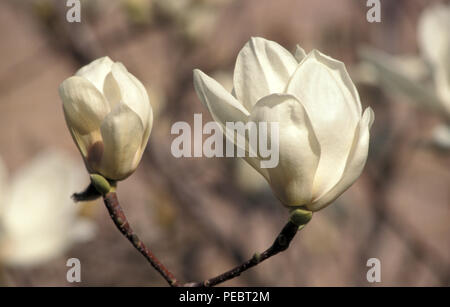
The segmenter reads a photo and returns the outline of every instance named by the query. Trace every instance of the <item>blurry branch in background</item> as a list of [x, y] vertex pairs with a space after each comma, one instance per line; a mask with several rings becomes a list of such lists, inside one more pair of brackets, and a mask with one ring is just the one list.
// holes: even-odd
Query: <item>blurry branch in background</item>
[[[179, 167], [171, 162], [167, 161], [165, 152], [161, 145], [159, 146], [154, 146], [153, 150], [146, 152], [153, 167], [161, 176], [165, 180], [164, 184], [169, 188], [183, 212], [199, 227], [212, 243], [229, 255], [234, 261], [241, 262], [245, 259], [240, 246], [232, 240], [232, 237], [222, 234], [218, 229], [214, 222], [205, 217], [204, 210], [209, 204], [209, 192], [202, 187], [192, 185], [189, 180], [185, 177]], [[158, 138], [154, 136], [153, 141]], [[247, 275], [247, 278], [252, 277]]]
[[[449, 153], [450, 147], [450, 7], [439, 4], [428, 8], [420, 15], [418, 26], [418, 41], [422, 55], [404, 55], [394, 56], [371, 47], [361, 47], [358, 52], [362, 61], [358, 67], [362, 82], [382, 89], [389, 93], [399, 93], [407, 97], [407, 101], [422, 109], [432, 112], [442, 119], [442, 124], [436, 127], [430, 137], [433, 147]], [[394, 180], [397, 173], [404, 164], [397, 158], [397, 154], [408, 144], [403, 144], [411, 128], [406, 123], [402, 123], [400, 128], [393, 132], [393, 128], [386, 129], [389, 133], [388, 139], [382, 146], [384, 150], [375, 157], [372, 169], [372, 196], [374, 203], [375, 222], [369, 234], [369, 242], [376, 242], [379, 238], [381, 224], [385, 224], [401, 238], [415, 259], [424, 264], [444, 285], [450, 281], [450, 265], [446, 259], [436, 251], [411, 227], [406, 225], [390, 210], [387, 204], [387, 190]], [[362, 251], [361, 260], [367, 259], [369, 251]]]
[[[401, 217], [392, 210], [388, 199], [389, 189], [394, 186], [398, 174], [408, 162], [411, 153], [407, 135], [411, 129], [412, 121], [401, 121], [398, 126], [393, 126], [394, 121], [392, 117], [394, 113], [391, 105], [387, 105], [388, 110], [385, 113], [389, 116], [382, 125], [383, 129], [374, 135], [374, 139], [372, 149], [372, 156], [368, 165], [366, 171], [370, 180], [370, 188], [369, 193], [372, 204], [370, 207], [372, 209], [374, 218], [367, 237], [363, 244], [370, 241], [372, 247], [377, 245], [381, 241], [382, 228], [386, 227], [394, 233], [405, 245], [415, 259], [426, 266], [432, 274], [444, 284], [450, 280], [450, 269], [448, 261], [427, 242], [414, 228], [402, 221]], [[361, 262], [358, 270], [366, 265], [366, 260], [371, 257], [372, 249], [361, 246], [357, 257]], [[360, 276], [361, 282], [365, 282], [365, 276]], [[401, 153], [402, 159], [398, 158]]]
[[446, 116], [442, 103], [433, 90], [430, 85], [425, 83], [426, 78], [431, 76], [427, 65], [421, 58], [413, 56], [394, 57], [384, 52], [371, 47], [365, 46], [358, 50], [360, 57], [366, 70], [366, 76], [373, 76], [372, 80], [367, 80], [374, 85], [378, 85], [390, 91], [396, 91], [408, 97], [416, 106], [435, 113], [440, 116]]
[[[98, 57], [103, 53], [103, 49], [98, 42], [96, 36], [90, 27], [88, 23], [68, 23], [65, 18], [67, 9], [65, 5], [66, 1], [56, 1], [42, 0], [30, 1], [8, 0], [3, 5], [8, 5], [15, 9], [20, 9], [29, 13], [41, 26], [47, 37], [48, 44], [57, 50], [63, 53], [69, 53], [72, 58], [78, 63], [85, 64]], [[43, 73], [50, 57], [48, 53], [48, 45], [36, 48], [37, 50], [18, 63], [12, 65], [5, 76], [0, 76], [0, 95], [6, 95], [13, 89], [25, 86], [27, 82], [30, 82]]]
[[50, 35], [49, 43], [56, 46], [54, 47], [61, 48], [72, 55], [71, 56], [79, 62], [85, 64], [89, 62], [92, 58], [96, 58], [105, 52], [101, 45], [97, 42], [98, 38], [92, 30], [88, 22], [72, 23], [67, 22], [66, 17], [67, 10], [66, 1], [58, 1], [54, 2], [44, 1], [36, 1], [32, 3], [32, 9], [35, 15], [43, 26], [45, 31]]
[[10, 285], [8, 284], [11, 282], [9, 282], [5, 272], [4, 271], [3, 267], [0, 263], [0, 286]]
[[[373, 165], [369, 167], [372, 190], [371, 192], [373, 203], [371, 207], [375, 216], [374, 221], [366, 241], [374, 245], [380, 240], [381, 228], [384, 225], [394, 232], [404, 243], [414, 257], [420, 262], [426, 265], [433, 275], [439, 279], [443, 284], [447, 284], [450, 279], [450, 270], [449, 263], [424, 240], [421, 237], [412, 227], [407, 225], [389, 208], [387, 196], [387, 191], [396, 179], [396, 175], [403, 164], [398, 160], [397, 155], [404, 145], [402, 141], [404, 138], [403, 134], [409, 130], [409, 126], [403, 126], [397, 131], [391, 134], [383, 145], [383, 150], [374, 160]], [[365, 266], [365, 261], [369, 258], [371, 250], [361, 248], [361, 254], [359, 257]]]

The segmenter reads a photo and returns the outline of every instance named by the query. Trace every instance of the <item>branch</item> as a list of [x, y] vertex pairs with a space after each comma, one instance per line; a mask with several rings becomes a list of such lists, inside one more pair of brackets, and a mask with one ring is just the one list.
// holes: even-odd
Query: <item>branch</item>
[[271, 246], [261, 254], [255, 253], [252, 258], [238, 266], [222, 274], [210, 279], [201, 282], [183, 284], [187, 287], [211, 287], [219, 284], [239, 276], [244, 272], [271, 257], [287, 249], [298, 231], [300, 230], [308, 223], [312, 216], [312, 212], [304, 210], [298, 209], [292, 212], [290, 219], [281, 231]]
[[167, 282], [170, 286], [174, 287], [179, 285], [177, 280], [173, 275], [156, 257], [144, 244], [134, 232], [131, 227], [119, 203], [116, 192], [110, 192], [103, 196], [105, 205], [114, 223], [119, 230], [132, 244], [147, 260], [160, 274]]
[[90, 174], [91, 184], [84, 192], [76, 193], [71, 197], [76, 201], [80, 201], [86, 199], [92, 199], [93, 197], [102, 195], [104, 200], [105, 205], [113, 221], [118, 229], [161, 275], [166, 280], [170, 286], [175, 287], [181, 286], [190, 287], [211, 287], [238, 276], [243, 272], [271, 257], [287, 249], [297, 232], [303, 228], [312, 218], [312, 212], [301, 207], [291, 209], [289, 220], [275, 240], [271, 247], [261, 254], [255, 253], [253, 257], [239, 266], [216, 277], [200, 282], [193, 282], [180, 285], [178, 281], [145, 245], [133, 231], [119, 203], [116, 192], [116, 182], [108, 180], [102, 176], [97, 174]]

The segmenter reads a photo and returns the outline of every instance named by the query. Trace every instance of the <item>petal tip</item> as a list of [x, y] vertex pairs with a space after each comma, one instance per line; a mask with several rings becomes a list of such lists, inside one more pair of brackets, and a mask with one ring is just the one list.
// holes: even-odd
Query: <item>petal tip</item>
[[375, 119], [375, 115], [373, 109], [371, 107], [367, 107], [364, 112], [363, 116], [363, 120], [368, 122], [368, 128], [370, 129], [372, 126]]
[[195, 68], [197, 69], [193, 69], [193, 74], [194, 78], [199, 77], [205, 74], [201, 71], [202, 70]]

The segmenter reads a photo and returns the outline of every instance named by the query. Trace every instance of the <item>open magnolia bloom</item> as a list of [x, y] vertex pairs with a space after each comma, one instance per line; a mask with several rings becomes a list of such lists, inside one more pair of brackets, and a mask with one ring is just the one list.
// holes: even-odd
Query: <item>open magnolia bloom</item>
[[34, 158], [31, 162], [14, 174], [13, 178], [8, 180], [0, 162], [1, 195], [0, 200], [0, 265], [19, 266], [29, 266], [38, 265], [56, 258], [61, 255], [76, 243], [92, 239], [95, 234], [95, 225], [88, 219], [79, 215], [79, 208], [67, 195], [85, 184], [84, 176], [79, 164], [70, 159], [64, 154], [57, 151], [45, 151]]
[[194, 70], [194, 84], [198, 95], [229, 139], [234, 140], [225, 128], [227, 122], [269, 122], [279, 123], [279, 164], [273, 168], [260, 168], [260, 158], [247, 157], [244, 159], [265, 177], [275, 194], [285, 206], [292, 207], [303, 206], [312, 211], [316, 211], [328, 205], [349, 188], [362, 172], [368, 154], [369, 138], [369, 131], [374, 119], [373, 111], [368, 107], [363, 113], [358, 93], [345, 68], [344, 64], [315, 50], [307, 54], [298, 46], [294, 56], [277, 43], [260, 38], [252, 38], [242, 49], [237, 58], [233, 77], [234, 90], [230, 94], [218, 83], [199, 70]]
[[108, 56], [96, 60], [78, 70], [76, 74], [62, 82], [59, 88], [59, 93], [63, 103], [63, 107], [67, 125], [78, 148], [82, 155], [89, 173], [97, 173], [111, 180], [122, 180], [132, 174], [140, 161], [151, 131], [153, 119], [152, 110], [146, 90], [140, 81], [127, 71], [123, 64], [118, 62], [114, 63]]

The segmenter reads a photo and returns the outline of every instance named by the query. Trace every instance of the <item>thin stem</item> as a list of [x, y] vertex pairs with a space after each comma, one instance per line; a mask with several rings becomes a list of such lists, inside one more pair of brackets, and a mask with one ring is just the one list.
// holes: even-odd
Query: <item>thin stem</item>
[[255, 266], [265, 260], [285, 250], [289, 247], [290, 243], [298, 231], [300, 227], [290, 221], [284, 226], [284, 227], [271, 246], [267, 250], [260, 254], [256, 254], [250, 259], [238, 266], [222, 274], [210, 279], [201, 282], [189, 283], [183, 285], [189, 287], [211, 287], [224, 282], [228, 280], [232, 279], [238, 276], [242, 273]]
[[116, 226], [119, 230], [132, 244], [148, 261], [160, 274], [168, 283], [171, 287], [179, 286], [179, 283], [173, 275], [156, 257], [144, 244], [139, 238], [133, 231], [119, 203], [116, 192], [110, 192], [103, 196], [104, 202], [113, 221]]

